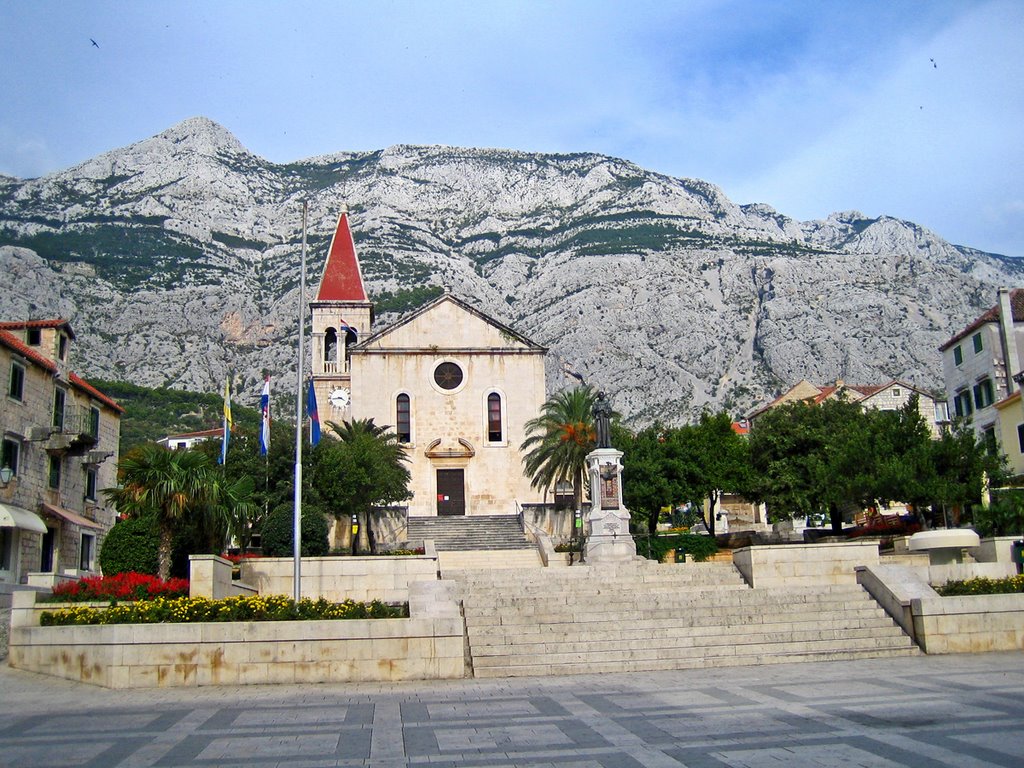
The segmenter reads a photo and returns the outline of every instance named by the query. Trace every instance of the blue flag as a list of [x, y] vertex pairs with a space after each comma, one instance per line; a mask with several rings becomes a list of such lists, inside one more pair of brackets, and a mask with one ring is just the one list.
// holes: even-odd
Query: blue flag
[[307, 408], [307, 414], [310, 420], [310, 445], [315, 446], [320, 442], [321, 433], [317, 402], [312, 378], [310, 378], [308, 383]]
[[267, 375], [265, 381], [260, 400], [260, 406], [262, 413], [262, 419], [259, 443], [260, 451], [260, 455], [266, 456], [269, 450], [270, 434], [270, 423], [271, 419], [270, 410], [270, 377]]

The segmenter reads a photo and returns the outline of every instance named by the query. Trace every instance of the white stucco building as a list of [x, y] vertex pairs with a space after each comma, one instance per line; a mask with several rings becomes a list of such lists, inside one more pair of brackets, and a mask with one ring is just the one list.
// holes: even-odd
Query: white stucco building
[[952, 415], [968, 420], [977, 436], [1003, 444], [998, 426], [999, 414], [996, 405], [1018, 390], [1013, 377], [1020, 373], [1024, 352], [1024, 289], [1003, 289], [998, 290], [997, 303], [941, 346], [946, 393]]

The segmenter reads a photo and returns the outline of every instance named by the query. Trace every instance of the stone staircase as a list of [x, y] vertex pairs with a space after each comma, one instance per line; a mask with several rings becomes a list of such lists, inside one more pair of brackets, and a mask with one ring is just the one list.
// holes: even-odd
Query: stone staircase
[[438, 556], [438, 564], [442, 575], [454, 570], [539, 568], [543, 565], [536, 547], [527, 540], [518, 516], [501, 516], [413, 517], [408, 520], [408, 537], [410, 542], [433, 539]]
[[639, 671], [912, 655], [921, 651], [858, 584], [787, 589], [749, 589], [731, 563], [631, 564], [596, 569], [586, 565], [559, 569], [521, 569], [514, 580], [499, 572], [447, 569], [443, 577], [456, 580], [463, 605], [474, 674], [478, 678]]
[[490, 516], [410, 517], [408, 521], [408, 539], [410, 543], [432, 539], [438, 551], [463, 551], [509, 549], [507, 550], [535, 548], [526, 538], [518, 517], [514, 515]]

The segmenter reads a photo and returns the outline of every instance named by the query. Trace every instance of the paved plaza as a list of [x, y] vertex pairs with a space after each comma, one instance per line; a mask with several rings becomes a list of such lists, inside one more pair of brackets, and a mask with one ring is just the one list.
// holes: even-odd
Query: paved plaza
[[406, 683], [219, 687], [192, 689], [113, 691], [0, 667], [0, 765], [4, 768], [67, 766], [106, 768], [243, 766], [247, 768], [351, 766], [499, 766], [744, 768], [748, 766], [878, 766], [1024, 766], [1024, 653], [889, 659], [615, 675]]

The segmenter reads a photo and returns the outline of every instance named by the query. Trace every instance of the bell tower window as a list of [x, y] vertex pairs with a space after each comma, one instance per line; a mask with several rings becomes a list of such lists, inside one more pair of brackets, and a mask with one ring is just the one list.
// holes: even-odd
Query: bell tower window
[[335, 372], [337, 361], [337, 350], [338, 342], [337, 333], [334, 328], [328, 328], [325, 333], [324, 338], [324, 369], [328, 372]]

